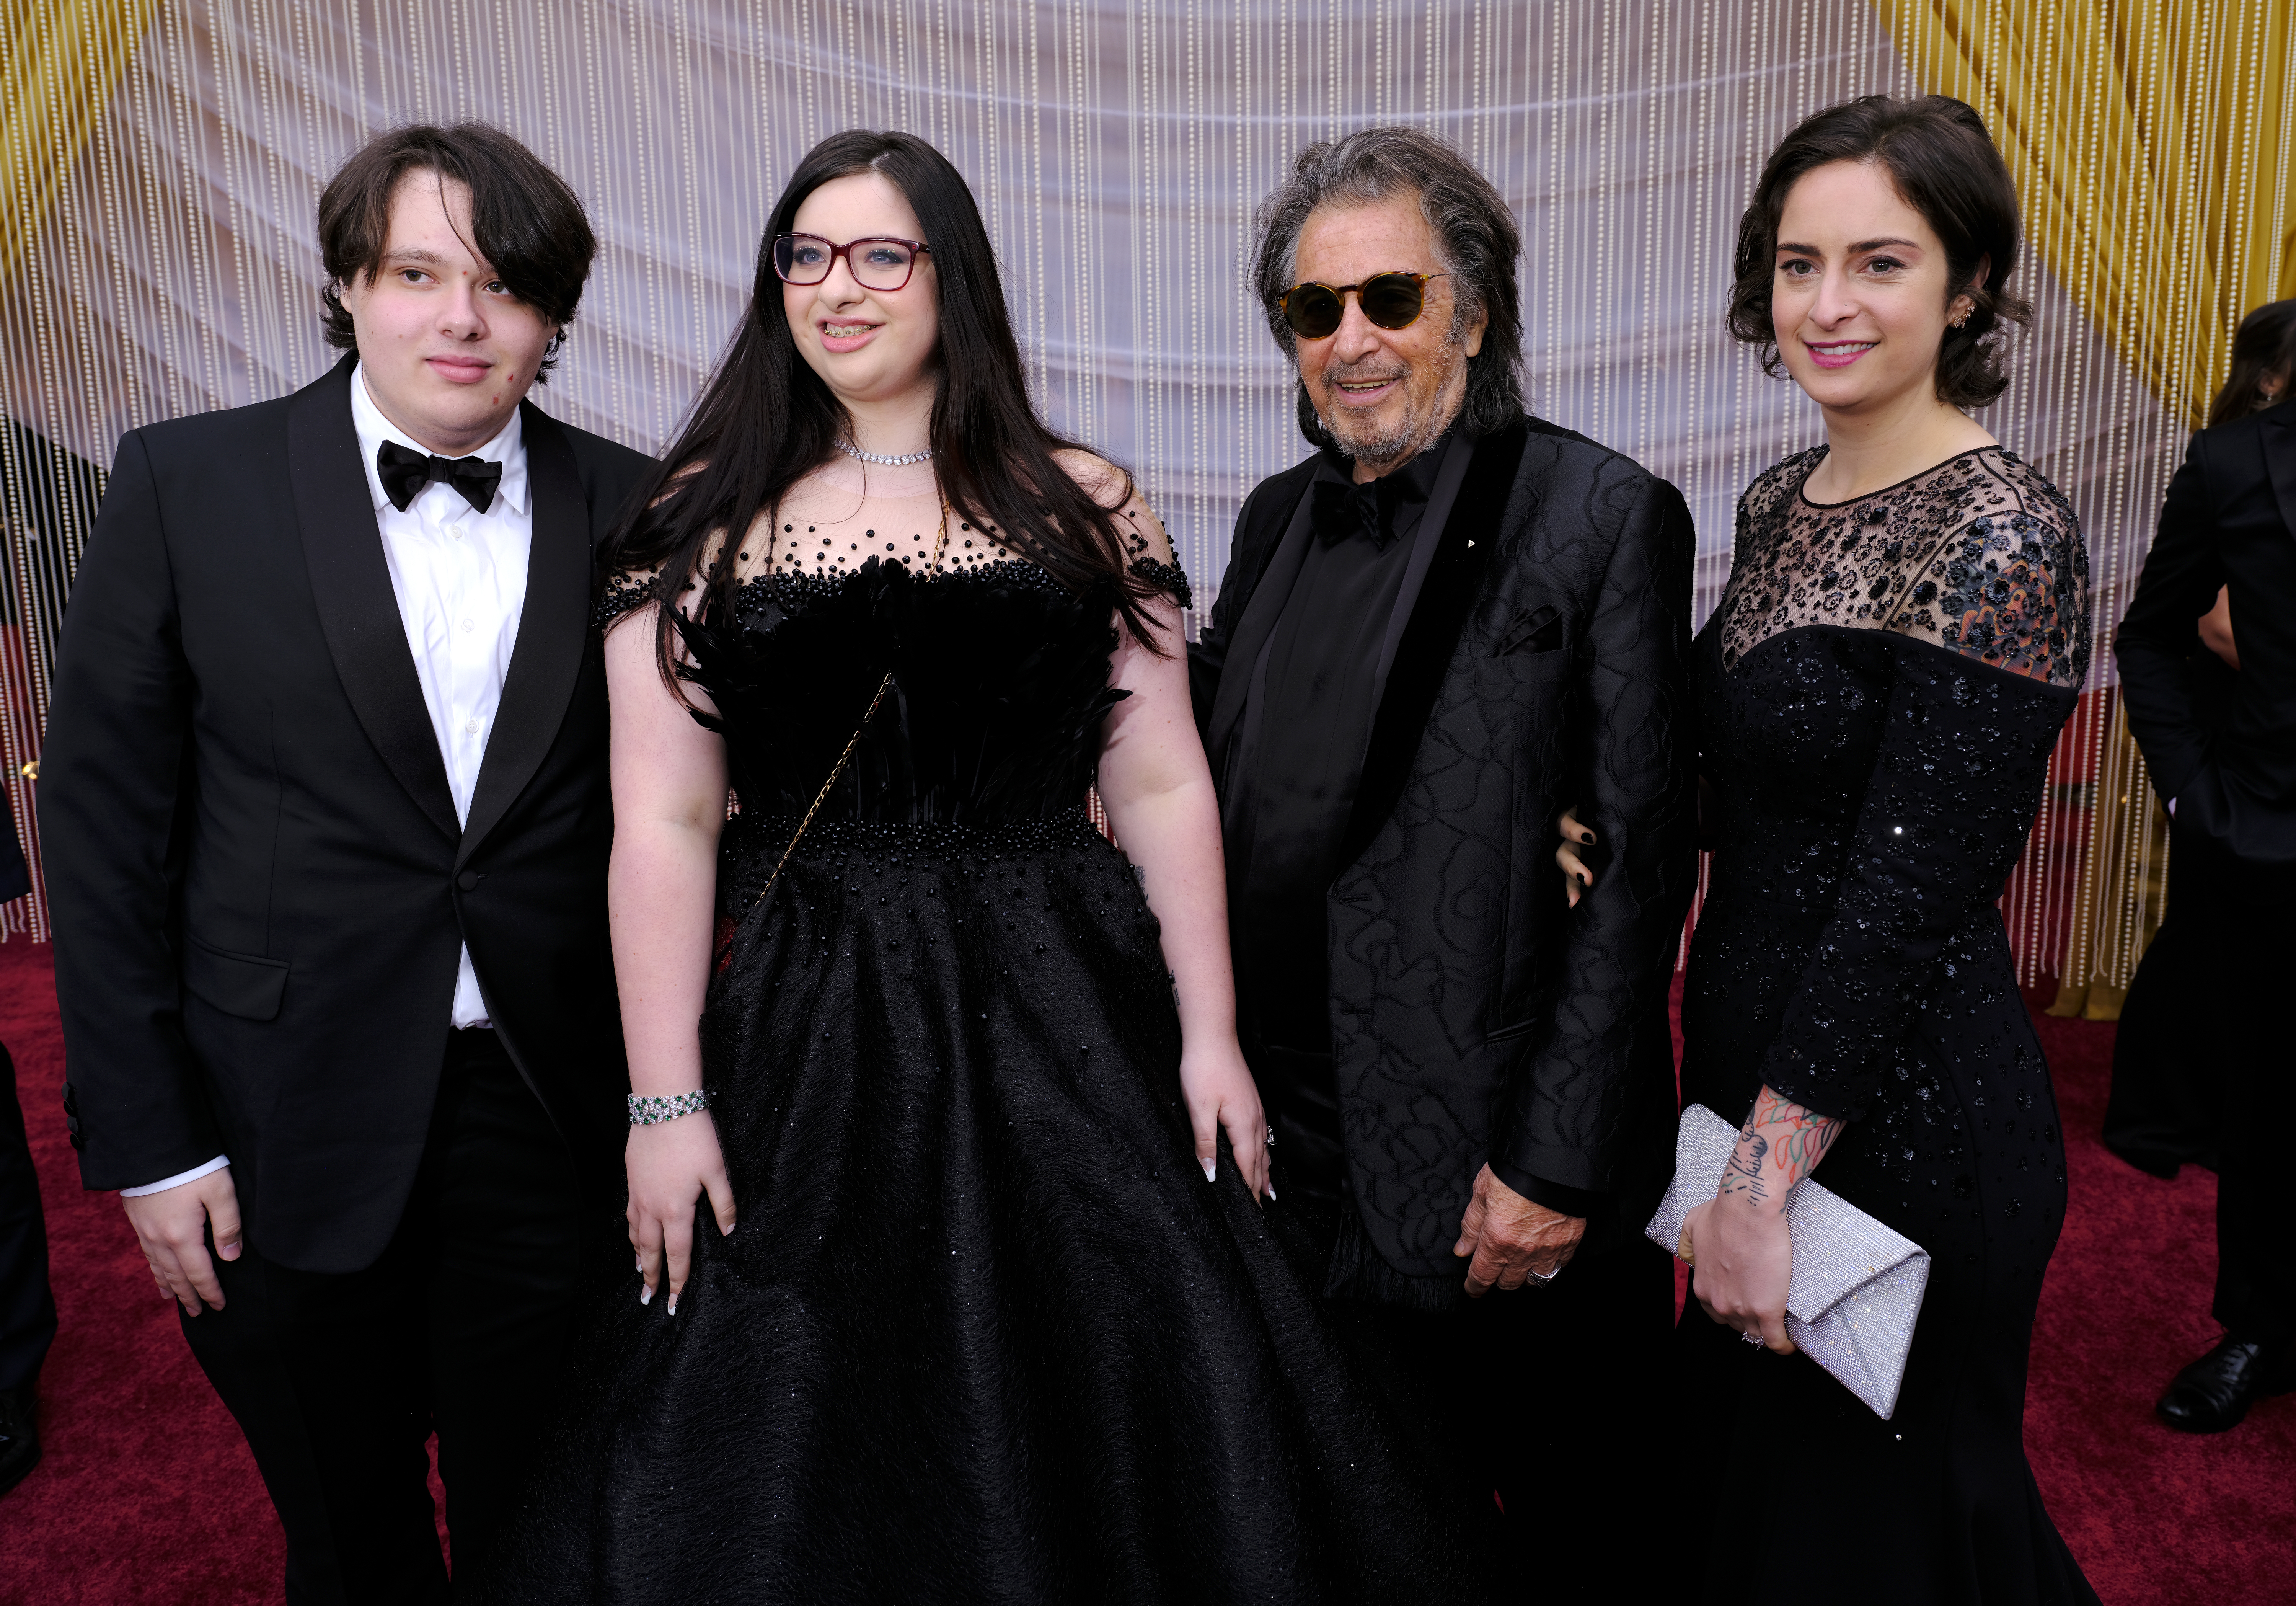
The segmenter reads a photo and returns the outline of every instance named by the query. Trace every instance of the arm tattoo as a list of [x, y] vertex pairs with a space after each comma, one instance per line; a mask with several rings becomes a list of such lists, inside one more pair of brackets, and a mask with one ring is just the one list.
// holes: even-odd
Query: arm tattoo
[[1781, 1206], [1791, 1189], [1816, 1168], [1845, 1125], [1841, 1120], [1822, 1116], [1763, 1087], [1726, 1169], [1718, 1197], [1742, 1196], [1751, 1207], [1758, 1207], [1775, 1201]]
[[1722, 1198], [1743, 1193], [1751, 1203], [1759, 1204], [1767, 1198], [1767, 1190], [1762, 1176], [1762, 1162], [1769, 1147], [1767, 1140], [1750, 1125], [1741, 1131], [1739, 1143], [1726, 1167], [1718, 1193]]

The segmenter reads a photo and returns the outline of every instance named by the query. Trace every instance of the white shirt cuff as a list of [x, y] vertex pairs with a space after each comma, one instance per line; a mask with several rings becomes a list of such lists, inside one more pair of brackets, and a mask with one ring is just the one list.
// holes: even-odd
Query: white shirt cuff
[[120, 1198], [137, 1198], [156, 1194], [200, 1179], [227, 1167], [229, 1164], [227, 1156], [217, 1156], [205, 1164], [163, 1180], [144, 1185], [120, 1190]]

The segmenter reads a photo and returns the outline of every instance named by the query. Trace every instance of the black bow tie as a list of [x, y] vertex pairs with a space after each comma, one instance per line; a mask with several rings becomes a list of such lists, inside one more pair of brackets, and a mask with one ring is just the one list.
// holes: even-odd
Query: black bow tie
[[403, 514], [429, 482], [448, 485], [464, 498], [474, 511], [483, 513], [491, 506], [502, 476], [502, 465], [472, 456], [451, 459], [418, 451], [386, 440], [377, 451], [378, 475], [388, 499]]
[[1317, 480], [1313, 486], [1312, 524], [1320, 543], [1328, 547], [1359, 534], [1369, 538], [1376, 548], [1384, 548], [1394, 538], [1394, 519], [1398, 508], [1407, 504], [1424, 504], [1427, 494], [1410, 474], [1396, 473], [1363, 484]]

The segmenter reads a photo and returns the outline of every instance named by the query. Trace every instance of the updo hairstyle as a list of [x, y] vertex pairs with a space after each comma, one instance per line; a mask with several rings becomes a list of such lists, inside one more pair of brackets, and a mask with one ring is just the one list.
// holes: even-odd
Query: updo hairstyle
[[2029, 323], [2031, 306], [2007, 287], [2020, 254], [2021, 232], [2017, 196], [2000, 153], [1974, 109], [1943, 95], [1898, 98], [1874, 94], [1819, 111], [1793, 128], [1770, 155], [1739, 226], [1727, 325], [1736, 339], [1759, 347], [1764, 371], [1776, 375], [1780, 361], [1771, 320], [1778, 225], [1790, 190], [1808, 172], [1833, 162], [1874, 161], [1887, 172], [1899, 198], [1921, 214], [1946, 248], [1948, 270], [1948, 306], [1965, 295], [1972, 308], [1964, 325], [1944, 329], [1935, 374], [1939, 399], [1960, 408], [1980, 408], [1997, 399], [2008, 384], [2004, 365], [2006, 325]]

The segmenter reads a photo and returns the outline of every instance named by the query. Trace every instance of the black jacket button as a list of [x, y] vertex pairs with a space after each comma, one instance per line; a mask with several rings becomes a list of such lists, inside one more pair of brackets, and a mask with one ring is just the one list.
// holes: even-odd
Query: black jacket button
[[473, 891], [483, 877], [477, 872], [464, 871], [458, 877], [458, 885], [463, 891], [467, 892]]

